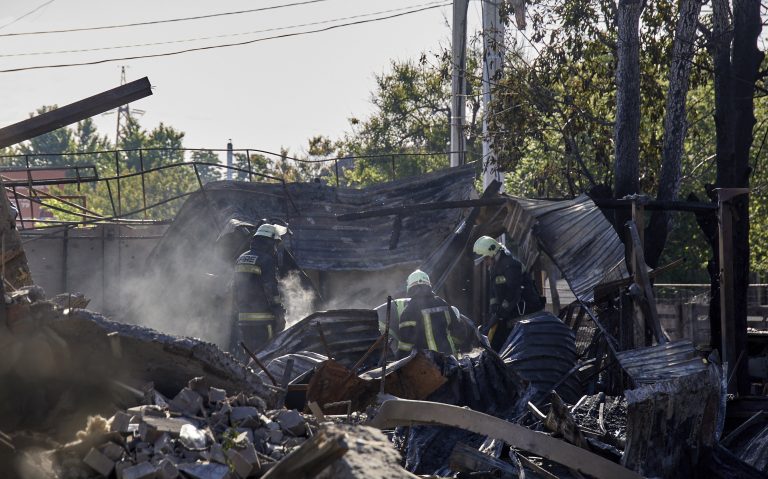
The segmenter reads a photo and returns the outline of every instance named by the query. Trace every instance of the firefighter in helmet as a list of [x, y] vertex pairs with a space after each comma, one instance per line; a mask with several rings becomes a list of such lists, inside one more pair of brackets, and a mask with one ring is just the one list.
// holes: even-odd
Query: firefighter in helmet
[[467, 341], [469, 332], [468, 327], [459, 318], [457, 310], [433, 292], [429, 276], [421, 270], [416, 270], [408, 276], [406, 286], [410, 299], [401, 314], [397, 335], [399, 342], [398, 358], [406, 357], [414, 347], [418, 349], [428, 349], [442, 353], [455, 355]]
[[502, 348], [518, 317], [540, 310], [544, 307], [544, 300], [540, 295], [529, 273], [525, 271], [523, 265], [511, 254], [507, 248], [494, 239], [488, 236], [482, 236], [474, 243], [473, 252], [483, 258], [485, 266], [490, 268], [491, 290], [491, 297], [489, 305], [489, 319], [485, 326], [491, 346], [497, 351]]
[[275, 334], [284, 328], [284, 310], [278, 288], [277, 246], [286, 230], [282, 225], [262, 224], [251, 239], [250, 249], [238, 257], [235, 264], [234, 281], [234, 305], [240, 337], [251, 351], [257, 351], [270, 341]]

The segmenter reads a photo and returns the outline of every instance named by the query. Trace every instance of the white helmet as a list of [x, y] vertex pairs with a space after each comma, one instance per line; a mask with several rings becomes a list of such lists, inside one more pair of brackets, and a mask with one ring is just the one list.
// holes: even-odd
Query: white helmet
[[260, 225], [254, 236], [263, 236], [271, 238], [277, 240], [283, 235], [287, 232], [287, 228], [281, 225], [269, 224], [264, 224]]
[[408, 276], [406, 285], [408, 291], [413, 287], [417, 285], [425, 285], [431, 287], [431, 282], [428, 274], [422, 271], [417, 269]]
[[475, 241], [473, 248], [473, 252], [478, 255], [485, 257], [494, 257], [497, 253], [503, 249], [502, 245], [494, 239], [488, 236], [482, 236]]

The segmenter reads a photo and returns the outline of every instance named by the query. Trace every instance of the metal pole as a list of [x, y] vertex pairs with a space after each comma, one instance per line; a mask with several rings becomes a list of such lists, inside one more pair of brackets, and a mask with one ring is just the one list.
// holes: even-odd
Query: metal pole
[[382, 356], [381, 360], [382, 366], [382, 370], [380, 384], [380, 394], [383, 394], [385, 389], [385, 382], [387, 363], [387, 354], [389, 346], [389, 334], [390, 326], [391, 312], [392, 296], [387, 296], [386, 321], [384, 337], [384, 342], [382, 346]]
[[335, 168], [336, 184], [337, 189], [339, 186], [339, 174], [338, 159], [334, 159]]
[[143, 215], [146, 220], [148, 213], [147, 208], [146, 196], [145, 179], [144, 167], [143, 154], [143, 150], [139, 148], [139, 154], [141, 173], [142, 196], [144, 212]]
[[231, 138], [227, 144], [227, 180], [230, 181], [232, 180], [233, 154], [233, 146]]
[[252, 182], [253, 180], [253, 174], [251, 161], [249, 151], [250, 150], [246, 149], [246, 156], [248, 164], [249, 181]]
[[465, 141], [463, 128], [466, 107], [465, 96], [466, 39], [467, 31], [467, 13], [469, 0], [453, 0], [452, 50], [452, 101], [450, 126], [451, 136], [450, 167], [460, 166], [464, 161]]
[[115, 154], [115, 164], [116, 168], [117, 186], [117, 214], [120, 215], [121, 213], [121, 191], [120, 172], [119, 157], [119, 153], [116, 149]]

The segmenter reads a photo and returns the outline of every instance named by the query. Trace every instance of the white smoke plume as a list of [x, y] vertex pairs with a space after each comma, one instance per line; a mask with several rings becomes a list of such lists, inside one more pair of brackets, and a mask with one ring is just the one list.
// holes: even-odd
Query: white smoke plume
[[314, 306], [316, 298], [316, 294], [310, 289], [302, 288], [301, 279], [297, 271], [292, 271], [279, 281], [279, 287], [283, 303], [286, 310], [285, 320], [287, 328], [314, 312]]

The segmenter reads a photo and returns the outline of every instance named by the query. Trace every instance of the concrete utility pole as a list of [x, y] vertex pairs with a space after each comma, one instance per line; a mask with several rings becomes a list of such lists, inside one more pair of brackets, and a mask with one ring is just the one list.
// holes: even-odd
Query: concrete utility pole
[[231, 138], [227, 144], [227, 180], [230, 181], [232, 180], [233, 154], [233, 146]]
[[499, 80], [503, 66], [504, 50], [504, 26], [501, 21], [500, 14], [501, 0], [483, 0], [482, 5], [483, 35], [483, 108], [484, 112], [483, 121], [483, 187], [484, 191], [494, 180], [503, 183], [502, 176], [497, 169], [498, 165], [496, 155], [493, 149], [492, 141], [489, 135], [488, 125], [492, 95], [492, 84]]
[[452, 50], [452, 100], [450, 129], [451, 133], [450, 150], [450, 167], [459, 166], [465, 162], [465, 150], [464, 123], [466, 104], [465, 98], [466, 88], [465, 72], [466, 64], [467, 13], [469, 0], [453, 0]]

